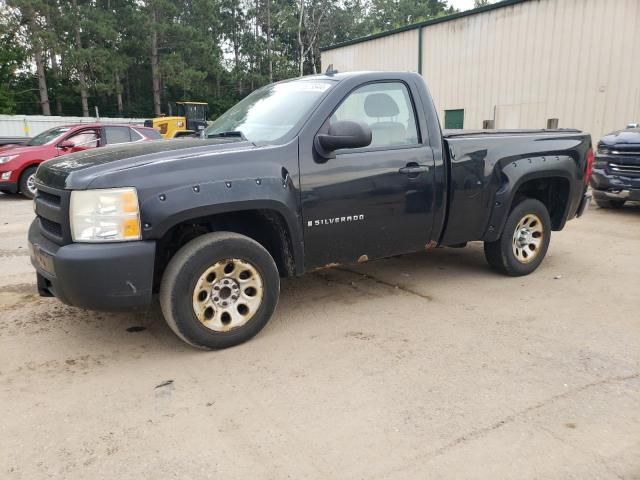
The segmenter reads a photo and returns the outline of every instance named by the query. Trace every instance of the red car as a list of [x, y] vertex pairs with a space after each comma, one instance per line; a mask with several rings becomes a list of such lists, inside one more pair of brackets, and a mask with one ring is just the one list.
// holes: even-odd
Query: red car
[[161, 134], [154, 129], [136, 125], [98, 124], [77, 124], [52, 128], [38, 135], [21, 145], [10, 145], [0, 148], [0, 192], [7, 193], [19, 193], [28, 198], [32, 198], [35, 194], [35, 187], [33, 179], [38, 165], [44, 161], [66, 154], [107, 145], [162, 139]]

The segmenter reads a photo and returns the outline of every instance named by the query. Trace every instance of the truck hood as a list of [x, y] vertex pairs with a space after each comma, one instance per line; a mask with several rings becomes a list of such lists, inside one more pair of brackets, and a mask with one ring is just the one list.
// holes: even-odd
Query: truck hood
[[8, 145], [0, 147], [0, 156], [11, 155], [15, 155], [30, 154], [38, 151], [44, 148], [41, 146], [27, 146], [16, 144]]
[[92, 181], [101, 176], [152, 164], [175, 164], [171, 168], [179, 169], [179, 162], [196, 159], [200, 157], [209, 159], [221, 155], [220, 161], [224, 161], [221, 154], [259, 148], [250, 142], [237, 139], [220, 138], [218, 139], [191, 139], [161, 140], [103, 147], [61, 156], [43, 163], [39, 167], [36, 176], [38, 182], [54, 188], [71, 189], [81, 189], [88, 188]]
[[610, 133], [606, 135], [599, 141], [598, 145], [600, 146], [633, 145], [640, 146], [640, 129], [629, 129], [621, 130]]

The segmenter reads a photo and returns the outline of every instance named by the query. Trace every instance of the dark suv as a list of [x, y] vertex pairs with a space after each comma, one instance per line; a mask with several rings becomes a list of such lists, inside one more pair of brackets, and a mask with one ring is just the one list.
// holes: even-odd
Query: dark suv
[[593, 195], [597, 205], [603, 208], [621, 208], [626, 202], [631, 200], [640, 201], [640, 128], [634, 127], [613, 132], [605, 136], [599, 141], [591, 181], [591, 186], [593, 190]]

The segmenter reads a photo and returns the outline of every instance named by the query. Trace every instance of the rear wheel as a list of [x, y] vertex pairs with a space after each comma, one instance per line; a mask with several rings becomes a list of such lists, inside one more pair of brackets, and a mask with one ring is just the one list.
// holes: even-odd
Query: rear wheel
[[38, 167], [30, 167], [25, 170], [22, 174], [20, 178], [19, 189], [21, 194], [25, 197], [29, 199], [33, 199], [37, 191], [35, 184], [35, 174]]
[[619, 209], [623, 207], [625, 203], [625, 200], [611, 199], [594, 196], [594, 199], [598, 207], [605, 209]]
[[538, 200], [529, 198], [522, 201], [515, 206], [507, 218], [501, 237], [497, 241], [484, 243], [485, 256], [491, 267], [500, 272], [512, 276], [519, 276], [526, 275], [532, 272], [540, 265], [546, 254], [549, 245], [551, 232], [551, 224], [549, 214], [544, 204]]
[[184, 341], [199, 348], [210, 349], [226, 348], [242, 343], [257, 334], [268, 322], [275, 309], [279, 294], [279, 274], [273, 258], [260, 244], [245, 236], [229, 232], [217, 232], [201, 236], [188, 243], [172, 258], [162, 278], [160, 294], [160, 302], [163, 314], [170, 328]]

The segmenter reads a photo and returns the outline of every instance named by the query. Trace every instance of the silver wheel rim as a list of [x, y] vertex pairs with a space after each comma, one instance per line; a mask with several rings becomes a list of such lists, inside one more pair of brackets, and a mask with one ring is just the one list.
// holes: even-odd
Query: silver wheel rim
[[219, 261], [204, 271], [196, 283], [193, 293], [193, 310], [199, 321], [206, 327], [217, 332], [225, 332], [243, 326], [251, 320], [258, 310], [262, 302], [264, 291], [262, 278], [257, 269], [251, 263], [240, 259], [232, 258]]
[[519, 262], [525, 264], [530, 263], [538, 257], [543, 241], [545, 233], [541, 219], [536, 214], [526, 214], [520, 221], [516, 227], [513, 237], [512, 246], [514, 255]]
[[34, 196], [37, 192], [37, 188], [35, 182], [35, 174], [31, 174], [27, 179], [26, 186], [27, 184], [27, 188]]

